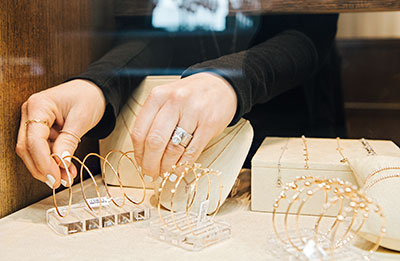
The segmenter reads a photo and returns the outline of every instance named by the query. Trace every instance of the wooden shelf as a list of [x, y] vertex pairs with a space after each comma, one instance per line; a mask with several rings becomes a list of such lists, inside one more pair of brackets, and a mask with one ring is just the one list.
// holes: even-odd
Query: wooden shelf
[[[332, 13], [355, 12], [366, 12], [389, 11], [400, 11], [400, 0], [260, 0], [257, 5], [254, 4], [255, 0], [251, 1], [243, 1], [246, 2], [240, 9], [235, 9], [231, 8], [230, 13], [240, 12], [249, 13]], [[121, 16], [150, 15], [154, 6], [151, 1], [137, 0], [120, 0], [115, 10], [115, 15]]]

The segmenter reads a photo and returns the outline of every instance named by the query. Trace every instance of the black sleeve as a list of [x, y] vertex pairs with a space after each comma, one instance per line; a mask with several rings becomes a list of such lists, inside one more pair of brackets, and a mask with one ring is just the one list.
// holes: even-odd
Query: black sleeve
[[320, 68], [333, 45], [337, 29], [338, 14], [331, 15], [284, 15], [263, 17], [262, 25], [255, 46], [250, 49], [193, 65], [183, 73], [183, 78], [198, 72], [210, 71], [219, 74], [231, 84], [237, 94], [238, 104], [237, 112], [231, 124], [235, 123], [246, 113], [250, 111], [253, 105], [266, 102], [284, 92], [302, 83], [311, 77]]
[[133, 90], [147, 75], [156, 74], [165, 74], [164, 70], [167, 71], [169, 66], [170, 56], [172, 55], [171, 46], [168, 42], [170, 38], [163, 36], [162, 38], [152, 37], [151, 38], [139, 37], [136, 39], [119, 39], [115, 47], [100, 59], [90, 65], [86, 71], [79, 75], [68, 80], [83, 79], [90, 81], [96, 84], [102, 91], [106, 100], [106, 110], [100, 122], [91, 130], [86, 135], [90, 137], [100, 139], [107, 137], [115, 127], [117, 117], [122, 107]]

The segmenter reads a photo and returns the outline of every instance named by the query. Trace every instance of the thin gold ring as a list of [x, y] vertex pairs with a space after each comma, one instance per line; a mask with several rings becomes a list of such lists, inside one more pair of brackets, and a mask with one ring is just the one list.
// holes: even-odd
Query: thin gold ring
[[60, 133], [64, 133], [69, 134], [78, 140], [78, 143], [82, 142], [81, 141], [81, 137], [80, 139], [79, 135], [75, 134], [74, 132], [67, 130], [63, 130], [65, 129], [61, 130], [60, 129]]
[[29, 124], [34, 123], [38, 123], [46, 125], [49, 129], [50, 128], [49, 123], [47, 120], [35, 119], [31, 119], [33, 120], [28, 120], [25, 122], [25, 126], [26, 128]]

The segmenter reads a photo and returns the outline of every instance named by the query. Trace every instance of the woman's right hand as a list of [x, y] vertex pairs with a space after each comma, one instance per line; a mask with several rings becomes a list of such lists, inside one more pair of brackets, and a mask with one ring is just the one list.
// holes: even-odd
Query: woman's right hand
[[[61, 183], [65, 186], [69, 185], [68, 178], [66, 172], [63, 168], [58, 159], [50, 156], [53, 152], [63, 157], [74, 154], [79, 142], [77, 137], [66, 132], [59, 133], [61, 129], [73, 133], [81, 137], [98, 123], [104, 114], [106, 101], [103, 94], [99, 87], [90, 81], [82, 80], [72, 80], [72, 81], [56, 86], [34, 94], [22, 105], [21, 112], [21, 119], [16, 148], [16, 152], [22, 159], [28, 169], [35, 178], [45, 183], [51, 187], [57, 188]], [[75, 177], [77, 172], [75, 167], [71, 163], [69, 157], [66, 161], [71, 174], [71, 181]], [[41, 122], [34, 122], [31, 120], [38, 120]], [[27, 120], [31, 122], [26, 124]]]

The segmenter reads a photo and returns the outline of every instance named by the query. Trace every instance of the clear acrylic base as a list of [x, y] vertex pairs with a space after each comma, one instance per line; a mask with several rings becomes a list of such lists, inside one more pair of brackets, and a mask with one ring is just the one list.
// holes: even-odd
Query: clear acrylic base
[[[121, 208], [106, 200], [102, 199], [102, 207], [100, 213], [96, 215], [90, 211], [84, 203], [77, 204], [73, 204], [68, 215], [64, 217], [60, 217], [57, 213], [55, 208], [47, 209], [46, 216], [47, 223], [52, 230], [61, 235], [67, 235], [110, 227], [149, 219], [150, 217], [150, 209], [143, 206], [138, 206], [131, 204], [126, 204]], [[59, 207], [59, 210], [62, 214], [66, 212], [68, 207], [64, 206], [65, 207]], [[120, 199], [114, 199], [117, 201], [123, 201]]]
[[199, 251], [209, 246], [213, 245], [230, 238], [231, 236], [231, 229], [229, 224], [215, 221], [207, 217], [202, 222], [198, 222], [198, 215], [191, 212], [187, 218], [186, 213], [182, 212], [180, 213], [176, 213], [174, 219], [172, 216], [164, 218], [165, 224], [159, 218], [155, 221], [151, 222], [150, 231], [153, 237], [190, 251]]
[[344, 244], [340, 248], [336, 248], [333, 252], [329, 251], [329, 247], [331, 243], [330, 239], [321, 234], [317, 236], [318, 243], [315, 242], [314, 231], [310, 229], [301, 229], [300, 232], [302, 236], [303, 242], [299, 239], [298, 234], [295, 230], [291, 231], [288, 231], [288, 235], [294, 245], [303, 250], [299, 251], [288, 242], [286, 233], [283, 232], [278, 235], [287, 243], [284, 243], [278, 239], [275, 235], [271, 235], [268, 239], [268, 251], [270, 255], [274, 256], [276, 260], [307, 260], [305, 261], [314, 260], [340, 260], [342, 261], [377, 260], [366, 251], [360, 249], [350, 243]]

